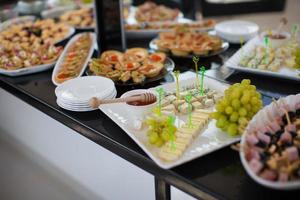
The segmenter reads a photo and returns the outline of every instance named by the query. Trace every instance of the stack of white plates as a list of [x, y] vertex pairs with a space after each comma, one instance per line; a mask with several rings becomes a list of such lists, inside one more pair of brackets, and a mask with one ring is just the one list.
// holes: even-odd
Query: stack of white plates
[[116, 97], [117, 93], [114, 83], [111, 79], [99, 76], [86, 76], [84, 77], [80, 77], [66, 81], [60, 85], [55, 89], [55, 93], [57, 98], [57, 103], [60, 107], [71, 111], [82, 112], [95, 110], [98, 108], [93, 108], [89, 106], [89, 101], [92, 97], [96, 97], [100, 99], [112, 99]]

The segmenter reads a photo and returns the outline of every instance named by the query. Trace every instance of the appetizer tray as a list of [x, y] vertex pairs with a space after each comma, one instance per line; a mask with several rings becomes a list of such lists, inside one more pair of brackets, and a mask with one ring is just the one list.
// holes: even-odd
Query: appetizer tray
[[[258, 183], [266, 187], [282, 190], [300, 189], [299, 173], [298, 178], [299, 179], [289, 180], [291, 176], [297, 176], [297, 175], [292, 172], [285, 178], [278, 169], [273, 171], [269, 169], [271, 165], [271, 159], [274, 159], [278, 166], [281, 158], [287, 155], [289, 168], [292, 168], [292, 165], [299, 163], [299, 157], [293, 155], [298, 155], [298, 151], [294, 152], [287, 150], [289, 149], [297, 147], [297, 143], [299, 136], [292, 136], [294, 141], [290, 144], [284, 147], [277, 147], [277, 149], [282, 148], [280, 158], [276, 161], [277, 150], [273, 150], [273, 154], [269, 152], [272, 146], [282, 145], [283, 138], [282, 136], [286, 133], [291, 133], [291, 130], [287, 131], [290, 124], [286, 125], [279, 125], [280, 119], [286, 117], [284, 110], [285, 109], [289, 108], [289, 115], [295, 111], [300, 109], [300, 94], [295, 95], [291, 95], [270, 104], [259, 111], [249, 123], [244, 134], [242, 135], [241, 139], [240, 158], [246, 171], [251, 178]], [[271, 143], [270, 148], [268, 148], [269, 158], [260, 158], [258, 162], [255, 154], [255, 150], [259, 147], [257, 141], [262, 142], [263, 140]], [[279, 142], [276, 138], [281, 129], [287, 130], [281, 135]], [[285, 163], [281, 160], [282, 167], [280, 170], [285, 167]], [[266, 155], [265, 151], [262, 151], [259, 156]], [[295, 127], [298, 127], [296, 120], [293, 121]], [[273, 137], [268, 141], [270, 135]], [[275, 130], [279, 128], [279, 132]], [[268, 174], [264, 172], [269, 171]], [[275, 177], [273, 173], [277, 174]], [[273, 131], [274, 135], [271, 135]], [[256, 174], [254, 170], [257, 170]]]
[[[21, 24], [28, 22], [35, 22], [37, 18], [34, 16], [21, 16], [23, 17], [19, 17], [11, 19], [10, 19], [0, 24], [0, 32], [1, 32], [9, 28], [14, 25]], [[56, 43], [53, 44], [57, 44], [72, 36], [75, 32], [75, 28], [71, 26], [67, 25], [63, 25], [68, 29], [68, 33], [62, 38], [54, 42]]]
[[[146, 135], [147, 130], [144, 128], [140, 130], [135, 130], [132, 117], [122, 102], [117, 104], [108, 104], [100, 105], [99, 109], [103, 112], [110, 118], [128, 134], [144, 151], [156, 164], [163, 168], [168, 169], [182, 164], [220, 149], [240, 140], [240, 137], [230, 137], [225, 133], [216, 128], [215, 124], [215, 120], [211, 120], [206, 127], [202, 131], [201, 135], [197, 136], [188, 147], [181, 157], [176, 160], [172, 162], [167, 162], [163, 160], [159, 157], [159, 148], [148, 143], [147, 134]], [[212, 89], [218, 92], [223, 93], [228, 86], [215, 80], [209, 78], [205, 78], [204, 83], [207, 88]], [[175, 83], [170, 83], [162, 86], [166, 92], [173, 92], [177, 89]], [[187, 87], [194, 83], [195, 79], [190, 79], [181, 81], [181, 87]], [[178, 115], [180, 116], [176, 116], [175, 125], [186, 120], [187, 116], [182, 116]], [[155, 88], [149, 90], [153, 91]]]
[[261, 40], [262, 40], [261, 36], [256, 36], [256, 37], [249, 41], [240, 49], [229, 59], [227, 61], [225, 64], [226, 67], [239, 71], [267, 76], [282, 78], [298, 81], [300, 81], [300, 70], [293, 69], [288, 67], [281, 66], [278, 71], [272, 71], [264, 70], [256, 68], [242, 67], [239, 63], [244, 56], [246, 55], [250, 55], [255, 48], [257, 46], [262, 44]]
[[[125, 82], [125, 83], [121, 81], [115, 81], [115, 84], [119, 86], [126, 86], [141, 85], [157, 81], [162, 79], [168, 74], [174, 70], [175, 66], [174, 61], [171, 59], [167, 57], [164, 63], [164, 67], [161, 71], [157, 76], [151, 78], [147, 78], [141, 83], [134, 83], [133, 81]], [[86, 70], [86, 74], [89, 76], [95, 76], [95, 75], [88, 67]]]
[[[229, 43], [223, 40], [222, 41], [221, 48], [217, 50], [209, 51], [209, 53], [200, 55], [198, 55], [196, 56], [203, 57], [209, 57], [217, 55], [222, 53], [226, 51], [229, 47]], [[154, 38], [154, 39], [150, 41], [149, 45], [150, 49], [151, 49], [155, 51], [160, 51], [158, 46], [157, 46], [156, 42], [158, 39], [159, 38]], [[182, 56], [174, 55], [172, 52], [168, 51], [169, 54], [174, 57], [187, 58], [192, 59], [194, 55], [195, 56], [193, 53], [191, 53], [185, 56]]]
[[[52, 81], [55, 85], [59, 85], [60, 84], [56, 79], [57, 75], [61, 72], [70, 73], [76, 73], [75, 75], [71, 75], [70, 79], [74, 78], [79, 77], [83, 74], [94, 51], [94, 46], [96, 39], [95, 35], [96, 34], [84, 32], [86, 33], [81, 33], [76, 35], [69, 41], [64, 50], [60, 56], [56, 64], [52, 73]], [[75, 64], [81, 61], [81, 60], [74, 61], [73, 59], [78, 57], [78, 53], [82, 54], [81, 50], [84, 50], [82, 49], [76, 49], [71, 52], [69, 52], [74, 46], [79, 41], [80, 37], [85, 37], [83, 36], [88, 35], [91, 41], [90, 42], [90, 46], [86, 48], [88, 52], [86, 52], [87, 54], [83, 61], [83, 63], [80, 69], [79, 69], [74, 65], [77, 65]], [[63, 65], [64, 63], [64, 62], [68, 62], [72, 63], [64, 66]], [[71, 68], [75, 66], [75, 70]], [[62, 66], [65, 67], [62, 70]], [[68, 54], [70, 56], [67, 58]]]
[[40, 72], [48, 70], [52, 68], [56, 64], [54, 63], [49, 63], [51, 64], [46, 64], [33, 66], [19, 69], [15, 70], [9, 70], [1, 69], [0, 67], [0, 74], [1, 74], [14, 77], [18, 76], [31, 74]]
[[[125, 27], [125, 32], [126, 36], [133, 38], [134, 37], [140, 37], [151, 38], [157, 36], [159, 32], [171, 31], [169, 30], [171, 29], [145, 29], [131, 30], [126, 29], [126, 25]], [[180, 18], [176, 21], [180, 24], [186, 23], [190, 23], [193, 22], [189, 19], [185, 18]], [[209, 27], [211, 28], [200, 28], [196, 30], [206, 31], [210, 30], [214, 27]], [[158, 24], [163, 24], [168, 22], [153, 22], [151, 23]]]

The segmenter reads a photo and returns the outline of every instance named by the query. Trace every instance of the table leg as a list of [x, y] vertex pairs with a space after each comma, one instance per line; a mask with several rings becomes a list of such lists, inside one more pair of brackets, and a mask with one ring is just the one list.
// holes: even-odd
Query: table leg
[[155, 178], [155, 192], [156, 200], [168, 200], [172, 199], [169, 197], [171, 196], [170, 193], [170, 185], [168, 184], [160, 178], [156, 177]]

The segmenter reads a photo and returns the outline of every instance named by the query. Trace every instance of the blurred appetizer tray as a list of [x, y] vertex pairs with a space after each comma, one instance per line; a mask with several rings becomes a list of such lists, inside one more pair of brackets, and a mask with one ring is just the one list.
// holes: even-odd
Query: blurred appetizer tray
[[[240, 137], [231, 137], [217, 128], [215, 125], [215, 120], [211, 120], [206, 127], [202, 130], [200, 135], [196, 137], [188, 147], [181, 157], [176, 160], [172, 162], [168, 162], [163, 160], [158, 156], [160, 148], [157, 147], [148, 143], [147, 134], [146, 128], [139, 130], [134, 129], [132, 124], [133, 122], [131, 117], [123, 103], [117, 103], [115, 104], [108, 104], [100, 105], [99, 109], [103, 112], [130, 136], [143, 150], [156, 164], [165, 169], [168, 169], [177, 166], [195, 159], [225, 147], [231, 144], [240, 140]], [[205, 78], [204, 83], [206, 87], [222, 93], [228, 86], [215, 80], [209, 78]], [[173, 92], [177, 89], [175, 83], [171, 83], [160, 86], [165, 89], [166, 92]], [[181, 81], [181, 87], [186, 87], [190, 86], [196, 79], [190, 79]], [[176, 120], [175, 124], [182, 122], [187, 119], [187, 115], [176, 115]], [[149, 90], [156, 89], [153, 88]]]
[[48, 70], [52, 68], [54, 68], [53, 67], [55, 63], [51, 63], [49, 64], [45, 64], [33, 66], [19, 69], [15, 70], [9, 70], [1, 69], [0, 67], [0, 74], [1, 74], [14, 77], [18, 76], [31, 74], [40, 72]]
[[[7, 20], [0, 24], [0, 32], [4, 31], [14, 25], [21, 24], [23, 24], [27, 22], [35, 22], [37, 18], [34, 16], [29, 15], [27, 16], [23, 16]], [[55, 44], [57, 44], [63, 41], [72, 36], [75, 32], [75, 28], [69, 25], [65, 24], [65, 26], [69, 29], [67, 34], [62, 38], [59, 40], [55, 41]]]
[[[79, 34], [78, 34], [71, 38], [71, 39], [67, 44], [64, 50], [60, 56], [53, 70], [52, 75], [52, 81], [55, 85], [59, 85], [66, 80], [75, 78], [79, 77], [83, 74], [94, 51], [94, 45], [96, 41], [96, 37], [94, 33], [84, 32]], [[70, 75], [70, 77], [65, 77], [59, 78], [59, 75]], [[88, 38], [88, 41], [83, 40]], [[79, 48], [77, 48], [81, 45], [84, 45]], [[81, 66], [76, 66], [77, 63]], [[82, 57], [78, 56], [80, 53]], [[82, 42], [87, 42], [85, 43]]]
[[274, 71], [264, 70], [256, 68], [244, 67], [239, 64], [242, 58], [247, 55], [250, 55], [252, 51], [254, 51], [256, 46], [257, 46], [262, 44], [261, 40], [262, 40], [261, 36], [257, 36], [248, 42], [234, 54], [231, 58], [226, 61], [225, 66], [231, 69], [232, 69], [249, 73], [262, 75], [266, 76], [282, 78], [296, 81], [300, 81], [300, 70], [298, 70], [283, 66], [280, 66], [280, 67], [278, 71]]
[[[142, 85], [158, 81], [162, 79], [166, 76], [171, 72], [174, 70], [175, 66], [174, 61], [168, 57], [166, 57], [166, 59], [164, 63], [164, 67], [157, 76], [149, 78], [147, 78], [141, 83], [136, 83], [132, 81], [126, 82], [125, 83], [121, 81], [114, 81], [116, 85], [121, 86], [125, 86]], [[86, 75], [91, 76], [95, 76], [95, 75], [88, 67], [86, 70]]]
[[[223, 40], [222, 41], [221, 48], [217, 50], [214, 50], [210, 51], [206, 54], [200, 54], [195, 56], [197, 56], [205, 58], [205, 57], [209, 57], [213, 56], [218, 55], [226, 51], [229, 47], [229, 43]], [[154, 38], [154, 39], [150, 41], [149, 45], [150, 49], [151, 49], [157, 52], [160, 51], [160, 50], [156, 42], [158, 39], [159, 38]], [[171, 50], [169, 50], [166, 53], [173, 57], [186, 58], [192, 59], [195, 54], [191, 53], [190, 53], [187, 55], [182, 56], [176, 55], [171, 52]]]

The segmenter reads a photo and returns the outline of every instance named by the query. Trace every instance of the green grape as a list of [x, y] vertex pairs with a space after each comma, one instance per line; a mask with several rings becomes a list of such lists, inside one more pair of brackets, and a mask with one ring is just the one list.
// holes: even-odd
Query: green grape
[[170, 136], [169, 132], [164, 130], [161, 135], [161, 138], [164, 139], [162, 140], [166, 142], [170, 140]]
[[239, 99], [242, 93], [243, 92], [239, 89], [241, 88], [236, 88], [232, 91], [231, 98], [234, 99]]
[[247, 111], [251, 111], [252, 110], [252, 106], [250, 104], [246, 104], [245, 106], [244, 104], [244, 107]]
[[261, 99], [261, 94], [258, 92], [257, 91], [255, 96], [259, 99]]
[[238, 128], [237, 124], [233, 123], [230, 123], [227, 128], [227, 133], [228, 131], [229, 135], [233, 136], [237, 135], [238, 131]]
[[236, 110], [238, 110], [240, 107], [240, 101], [237, 99], [233, 99], [231, 103], [232, 107]]
[[149, 143], [151, 144], [155, 144], [159, 138], [158, 134], [156, 132], [152, 132], [149, 136]]
[[164, 143], [163, 139], [159, 138], [158, 138], [155, 144], [157, 147], [161, 147]]
[[230, 120], [231, 122], [235, 122], [238, 121], [239, 117], [239, 114], [237, 112], [233, 112], [230, 116]]
[[221, 102], [221, 104], [225, 107], [229, 106], [230, 105], [230, 101], [227, 99], [223, 99]]
[[241, 103], [244, 105], [248, 104], [248, 103], [250, 99], [251, 98], [247, 95], [243, 95], [241, 99]]
[[250, 85], [248, 86], [249, 90], [257, 91], [256, 90], [256, 86], [254, 85]]
[[220, 104], [217, 104], [216, 106], [216, 110], [221, 113], [224, 112], [224, 106]]
[[231, 106], [227, 106], [225, 109], [225, 113], [229, 115], [233, 112], [233, 108]]
[[216, 125], [219, 129], [220, 128], [224, 127], [225, 124], [223, 120], [217, 120]]
[[211, 118], [215, 119], [219, 119], [221, 114], [218, 112], [215, 112], [211, 113], [210, 117], [211, 115]]
[[238, 123], [241, 125], [245, 125], [243, 126], [247, 125], [248, 121], [245, 117], [240, 117], [242, 118], [239, 118]]
[[247, 110], [244, 108], [240, 108], [239, 111], [238, 111], [240, 116], [243, 117], [247, 115]]
[[252, 82], [248, 79], [243, 79], [241, 83], [243, 85], [250, 85], [251, 83]]
[[258, 104], [259, 101], [260, 100], [255, 97], [251, 97], [250, 103], [254, 106]]

